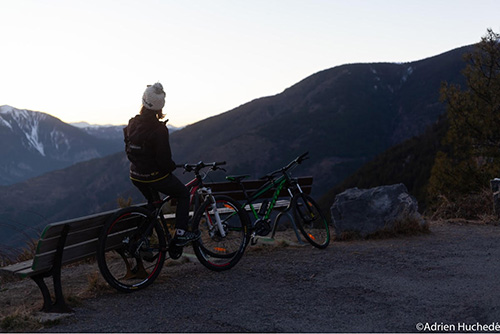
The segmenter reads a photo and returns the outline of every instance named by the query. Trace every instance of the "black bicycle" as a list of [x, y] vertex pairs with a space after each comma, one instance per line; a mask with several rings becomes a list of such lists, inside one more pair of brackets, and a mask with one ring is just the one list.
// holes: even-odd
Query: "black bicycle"
[[[168, 213], [171, 205], [171, 198], [167, 196], [151, 210], [144, 206], [133, 206], [119, 210], [106, 222], [100, 235], [97, 254], [99, 268], [105, 280], [118, 291], [131, 292], [148, 286], [159, 276], [166, 258], [177, 259], [183, 254], [183, 249], [172, 242], [175, 232], [174, 214]], [[204, 178], [212, 171], [217, 171], [224, 162], [205, 163], [201, 162], [195, 164], [186, 164], [181, 166], [187, 172], [194, 172], [195, 178], [185, 185], [190, 189], [191, 202], [196, 210], [190, 224], [191, 230], [201, 230], [201, 238], [191, 243], [199, 262], [211, 270], [220, 271], [230, 269], [241, 259], [247, 244], [249, 221], [237, 202], [226, 196], [213, 196], [211, 190], [203, 184]], [[209, 168], [206, 173], [202, 173], [203, 168]]]

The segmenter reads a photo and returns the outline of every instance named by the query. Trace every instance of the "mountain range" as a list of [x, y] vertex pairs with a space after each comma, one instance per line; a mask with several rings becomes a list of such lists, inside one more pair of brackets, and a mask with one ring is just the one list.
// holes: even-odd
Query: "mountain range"
[[[46, 113], [18, 109], [5, 105], [0, 107], [0, 140], [2, 144], [0, 148], [0, 185], [7, 185], [17, 183], [33, 177], [38, 176], [47, 172], [65, 168], [79, 162], [106, 156], [122, 149], [122, 140], [101, 136], [94, 135], [85, 130], [74, 127]], [[103, 133], [112, 130], [108, 128]]]
[[[442, 82], [465, 84], [461, 72], [465, 65], [462, 55], [471, 51], [474, 46], [466, 46], [430, 58], [408, 63], [374, 63], [342, 65], [313, 74], [279, 94], [254, 100], [222, 114], [200, 121], [171, 134], [171, 145], [176, 163], [227, 160], [227, 173], [243, 173], [258, 177], [282, 166], [301, 153], [309, 150], [311, 158], [296, 169], [296, 175], [314, 175], [313, 195], [319, 197], [376, 156], [394, 146], [423, 133], [444, 114], [445, 106], [439, 99], [439, 90]], [[65, 169], [45, 174], [21, 183], [0, 187], [0, 229], [7, 224], [11, 232], [14, 226], [42, 226], [49, 222], [85, 215], [117, 207], [117, 197], [132, 198], [134, 202], [142, 201], [141, 196], [129, 182], [127, 173], [128, 163], [121, 147], [119, 153], [82, 162]], [[186, 180], [191, 176], [176, 172], [181, 179]]]
[[[79, 122], [75, 123], [69, 123], [78, 128], [83, 129], [87, 133], [98, 138], [104, 139], [108, 139], [120, 142], [120, 150], [122, 149], [123, 139], [123, 129], [126, 125], [102, 125], [90, 124], [86, 122]], [[177, 127], [167, 124], [168, 130], [172, 133], [178, 130], [182, 129], [182, 127]]]
[[472, 45], [450, 51], [437, 56], [414, 62], [397, 64], [389, 63], [350, 64], [336, 67], [311, 75], [278, 95], [257, 99], [220, 115], [209, 118], [189, 126], [171, 136], [172, 150], [179, 162], [216, 159], [228, 161], [228, 173], [249, 173], [254, 177], [258, 177], [285, 164], [300, 153], [309, 151], [311, 158], [295, 172], [314, 176], [314, 194], [320, 195], [340, 182], [359, 167], [390, 147], [422, 133], [444, 113], [446, 107], [439, 101], [439, 92], [442, 81], [465, 84], [461, 72], [465, 65], [462, 55], [472, 49]]
[[[123, 125], [94, 125], [83, 122], [67, 124], [48, 114], [34, 111], [17, 109], [3, 104], [0, 108], [0, 137], [2, 144], [0, 151], [0, 185], [8, 185], [16, 183], [53, 171], [65, 168], [79, 162], [102, 157], [123, 150]], [[180, 128], [169, 125], [170, 133], [176, 132]]]

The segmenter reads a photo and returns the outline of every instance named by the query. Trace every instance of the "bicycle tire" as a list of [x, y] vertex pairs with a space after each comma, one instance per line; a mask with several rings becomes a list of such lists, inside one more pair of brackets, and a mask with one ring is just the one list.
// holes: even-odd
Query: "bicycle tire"
[[325, 217], [322, 213], [317, 203], [307, 194], [297, 194], [292, 199], [291, 205], [295, 221], [302, 234], [309, 243], [318, 248], [323, 249], [329, 245], [330, 240], [330, 236], [328, 223]]
[[201, 231], [201, 238], [193, 243], [193, 248], [196, 256], [201, 263], [210, 270], [217, 271], [229, 270], [237, 264], [243, 255], [249, 240], [249, 219], [245, 211], [240, 208], [240, 204], [228, 196], [219, 195], [214, 197], [217, 204], [217, 210], [220, 216], [226, 234], [223, 238], [215, 225], [215, 217], [212, 208], [210, 198], [203, 202], [196, 212], [193, 219], [193, 228]]
[[[146, 287], [153, 283], [160, 273], [164, 263], [166, 254], [166, 243], [163, 229], [158, 221], [153, 218], [148, 210], [138, 207], [130, 207], [118, 211], [107, 221], [102, 230], [98, 242], [97, 259], [100, 272], [108, 284], [120, 292], [132, 292]], [[153, 228], [149, 235], [144, 235], [146, 229], [154, 219]]]

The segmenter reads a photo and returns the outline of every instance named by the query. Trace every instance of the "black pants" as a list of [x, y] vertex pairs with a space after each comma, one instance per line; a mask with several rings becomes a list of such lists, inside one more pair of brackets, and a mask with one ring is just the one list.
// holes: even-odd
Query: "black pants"
[[145, 183], [132, 180], [132, 182], [140, 191], [145, 197], [149, 204], [160, 200], [159, 192], [177, 199], [176, 220], [176, 228], [181, 229], [188, 230], [189, 210], [189, 191], [181, 181], [174, 175], [170, 174], [169, 176], [157, 182]]

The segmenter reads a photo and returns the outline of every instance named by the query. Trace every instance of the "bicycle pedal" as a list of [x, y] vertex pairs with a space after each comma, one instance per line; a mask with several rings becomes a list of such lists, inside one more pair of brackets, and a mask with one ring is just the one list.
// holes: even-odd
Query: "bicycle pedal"
[[250, 242], [251, 244], [251, 246], [255, 246], [257, 244], [258, 240], [258, 238], [252, 237]]

